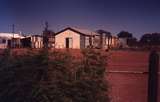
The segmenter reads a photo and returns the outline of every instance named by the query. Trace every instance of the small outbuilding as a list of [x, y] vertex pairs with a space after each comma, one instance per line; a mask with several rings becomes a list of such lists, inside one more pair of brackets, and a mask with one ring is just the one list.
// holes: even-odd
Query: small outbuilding
[[40, 35], [31, 35], [29, 36], [24, 37], [26, 38], [21, 39], [21, 44], [23, 48], [43, 48], [43, 37]]
[[13, 48], [19, 48], [21, 46], [20, 39], [24, 38], [25, 37], [20, 34], [12, 33], [0, 33], [0, 49]]

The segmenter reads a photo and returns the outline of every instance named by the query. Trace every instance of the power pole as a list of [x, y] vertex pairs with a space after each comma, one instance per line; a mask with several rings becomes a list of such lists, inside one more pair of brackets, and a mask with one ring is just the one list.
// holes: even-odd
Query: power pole
[[49, 32], [48, 28], [49, 26], [47, 21], [46, 20], [44, 29], [43, 34], [43, 46], [44, 48], [48, 48], [48, 44], [49, 40], [48, 37], [50, 32]]
[[12, 33], [13, 35], [11, 43], [12, 48], [16, 47], [15, 46], [14, 36], [15, 32], [15, 25], [13, 23], [12, 28]]
[[45, 30], [48, 31], [48, 27], [49, 27], [47, 20], [45, 23]]
[[15, 29], [15, 25], [13, 23], [12, 27], [12, 31], [13, 35], [14, 38]]

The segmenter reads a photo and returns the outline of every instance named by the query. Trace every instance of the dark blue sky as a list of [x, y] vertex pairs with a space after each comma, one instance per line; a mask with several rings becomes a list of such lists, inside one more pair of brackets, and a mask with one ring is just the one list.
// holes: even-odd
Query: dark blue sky
[[122, 30], [126, 30], [134, 34], [134, 36], [139, 37], [144, 33], [153, 32], [160, 32], [160, 0], [0, 0], [0, 32], [11, 32], [12, 30], [11, 24], [12, 26], [13, 22], [16, 26], [16, 32], [21, 31], [24, 33], [41, 33], [43, 29], [44, 22], [48, 20], [51, 30], [58, 31], [64, 28], [64, 27], [71, 26], [93, 30], [102, 29], [112, 32], [114, 34], [116, 34]]

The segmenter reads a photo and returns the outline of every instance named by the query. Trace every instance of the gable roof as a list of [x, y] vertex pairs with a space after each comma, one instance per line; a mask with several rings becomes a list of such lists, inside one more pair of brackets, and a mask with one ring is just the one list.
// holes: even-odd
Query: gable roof
[[55, 35], [57, 35], [67, 30], [70, 30], [79, 34], [86, 36], [98, 36], [99, 34], [95, 32], [90, 31], [85, 29], [81, 29], [72, 27], [73, 28], [70, 27], [68, 27], [56, 33]]

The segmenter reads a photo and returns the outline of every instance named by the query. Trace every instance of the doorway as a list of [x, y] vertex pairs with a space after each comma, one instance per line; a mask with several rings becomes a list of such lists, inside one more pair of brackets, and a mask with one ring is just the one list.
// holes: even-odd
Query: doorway
[[72, 48], [73, 46], [73, 39], [71, 38], [66, 38], [66, 48]]

